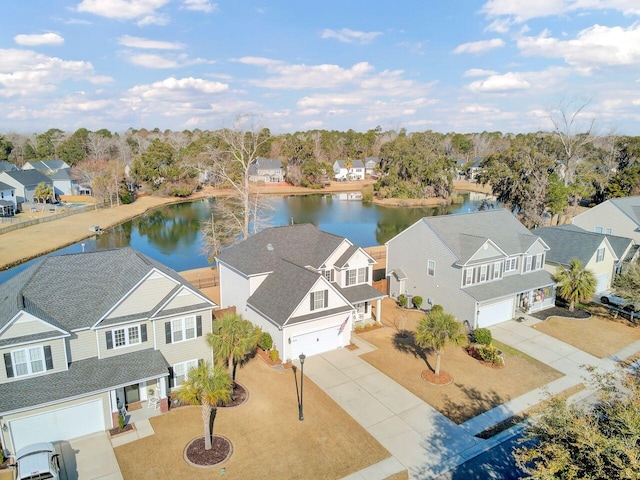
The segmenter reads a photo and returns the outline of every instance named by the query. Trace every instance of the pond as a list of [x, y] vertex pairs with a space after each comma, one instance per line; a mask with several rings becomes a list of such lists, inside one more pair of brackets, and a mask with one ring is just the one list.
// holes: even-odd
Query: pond
[[[352, 194], [313, 194], [306, 195], [269, 197], [267, 201], [271, 207], [269, 225], [275, 226], [293, 223], [311, 223], [325, 231], [346, 237], [354, 243], [364, 247], [382, 244], [423, 217], [464, 212], [477, 210], [487, 196], [480, 194], [463, 194], [464, 203], [447, 206], [427, 207], [389, 207], [363, 203], [357, 200], [351, 200]], [[130, 246], [152, 258], [178, 271], [193, 269], [209, 265], [203, 245], [200, 229], [202, 222], [210, 218], [214, 211], [215, 199], [204, 199], [200, 201], [165, 206], [105, 231], [101, 234], [56, 251], [52, 254], [72, 253]], [[0, 273], [0, 282], [5, 281], [38, 260], [36, 259]], [[496, 202], [489, 200], [490, 207]]]

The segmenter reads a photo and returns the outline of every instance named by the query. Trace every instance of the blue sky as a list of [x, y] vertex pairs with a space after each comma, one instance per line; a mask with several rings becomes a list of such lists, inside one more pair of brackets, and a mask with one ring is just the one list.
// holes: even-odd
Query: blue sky
[[33, 133], [56, 127], [71, 132], [80, 127], [123, 131], [128, 128], [213, 129], [233, 125], [235, 114], [256, 114], [262, 124], [277, 133], [314, 129], [367, 130], [371, 128], [467, 132], [498, 131], [519, 133], [551, 129], [549, 115], [557, 115], [558, 106], [588, 104], [578, 121], [587, 124], [595, 117], [597, 133], [640, 134], [640, 2], [636, 0], [398, 0], [394, 1], [328, 0], [320, 2], [273, 0], [266, 2], [235, 0], [4, 0], [4, 12], [10, 11], [0, 30], [0, 132]]

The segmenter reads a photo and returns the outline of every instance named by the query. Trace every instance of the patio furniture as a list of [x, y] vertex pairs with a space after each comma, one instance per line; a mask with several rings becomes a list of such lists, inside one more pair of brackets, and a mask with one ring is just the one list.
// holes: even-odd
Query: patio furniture
[[157, 409], [158, 409], [160, 405], [160, 400], [158, 397], [154, 396], [149, 396], [148, 399], [148, 408], [154, 407], [152, 408]]

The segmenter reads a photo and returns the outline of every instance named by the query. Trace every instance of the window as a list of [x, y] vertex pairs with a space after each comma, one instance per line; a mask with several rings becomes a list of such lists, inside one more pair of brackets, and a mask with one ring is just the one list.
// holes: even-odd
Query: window
[[494, 280], [497, 279], [501, 278], [501, 269], [502, 263], [500, 262], [495, 262], [493, 266], [493, 273], [492, 277]]
[[366, 283], [368, 280], [368, 267], [364, 267], [362, 268], [352, 269], [347, 272], [346, 285], [348, 286], [358, 284]]
[[612, 234], [612, 229], [610, 228], [605, 228], [605, 234], [610, 235]]
[[328, 290], [321, 290], [323, 291], [318, 291], [310, 293], [310, 310], [312, 311], [328, 307]]
[[487, 279], [487, 265], [482, 265], [480, 268], [480, 282], [485, 282]]
[[604, 261], [605, 253], [605, 248], [603, 247], [599, 248], [598, 247], [596, 262], [600, 262]]
[[465, 276], [464, 285], [468, 285], [472, 283], [473, 283], [473, 276], [474, 270], [473, 268], [469, 268], [465, 270]]
[[594, 228], [594, 232], [599, 234], [603, 234], [604, 232], [604, 230], [602, 226], [597, 226]]
[[431, 260], [428, 260], [427, 268], [427, 272], [428, 276], [434, 277], [435, 275], [435, 265], [436, 267], [435, 261]]
[[174, 386], [180, 386], [187, 376], [190, 369], [198, 367], [198, 360], [197, 359], [179, 363], [173, 366]]
[[334, 280], [333, 268], [328, 270], [325, 270], [323, 273], [324, 277], [330, 282]]
[[539, 270], [542, 269], [543, 265], [543, 254], [537, 254], [535, 257], [535, 270]]
[[530, 255], [526, 257], [526, 260], [524, 269], [524, 273], [532, 271], [533, 257], [534, 256]]
[[17, 350], [4, 354], [6, 373], [8, 378], [25, 376], [34, 374], [53, 369], [51, 350], [50, 346], [38, 346]]
[[196, 334], [195, 325], [195, 317], [187, 317], [179, 319], [173, 320], [171, 323], [172, 339], [172, 343], [174, 343], [195, 338]]
[[505, 260], [505, 272], [507, 272], [516, 271], [518, 267], [518, 259], [517, 257], [513, 257]]
[[[112, 333], [113, 339], [112, 347], [109, 346], [109, 340], [107, 340], [107, 348], [119, 348], [138, 344], [142, 342], [141, 325], [135, 325], [112, 330], [111, 332], [107, 332], [107, 334]], [[144, 325], [145, 335], [146, 337], [146, 325]]]

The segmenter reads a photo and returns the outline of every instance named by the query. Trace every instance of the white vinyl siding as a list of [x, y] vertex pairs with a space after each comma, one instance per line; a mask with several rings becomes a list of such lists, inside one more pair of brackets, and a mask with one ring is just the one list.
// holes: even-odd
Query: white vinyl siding
[[463, 286], [468, 286], [502, 279], [502, 262], [493, 262], [495, 263], [481, 265], [473, 267], [468, 267], [464, 269], [463, 280]]
[[436, 276], [435, 275], [436, 262], [433, 260], [428, 260], [427, 265], [427, 275], [432, 277]]
[[171, 337], [172, 343], [176, 343], [192, 339], [196, 337], [196, 327], [195, 316], [191, 316], [182, 318], [171, 321]]
[[187, 376], [190, 369], [198, 367], [198, 359], [193, 359], [184, 362], [178, 363], [173, 365], [174, 383], [175, 386], [180, 386]]
[[508, 272], [516, 271], [518, 267], [518, 258], [516, 257], [512, 257], [505, 260], [505, 273]]

